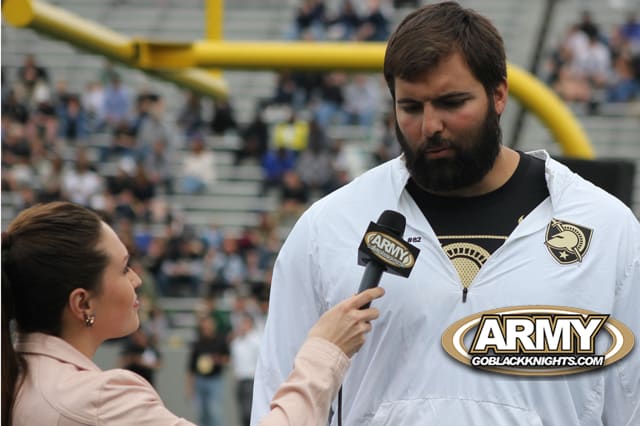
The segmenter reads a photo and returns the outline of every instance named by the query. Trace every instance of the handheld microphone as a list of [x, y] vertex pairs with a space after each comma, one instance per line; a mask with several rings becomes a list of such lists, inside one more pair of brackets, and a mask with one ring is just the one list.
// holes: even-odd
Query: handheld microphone
[[[406, 224], [406, 219], [402, 214], [391, 210], [385, 210], [380, 216], [377, 223], [371, 222], [359, 247], [358, 265], [366, 265], [360, 284], [358, 292], [375, 287], [379, 284], [383, 271], [406, 277], [410, 274], [420, 250], [414, 246], [406, 242], [402, 238]], [[367, 303], [360, 308], [365, 310], [371, 304]]]

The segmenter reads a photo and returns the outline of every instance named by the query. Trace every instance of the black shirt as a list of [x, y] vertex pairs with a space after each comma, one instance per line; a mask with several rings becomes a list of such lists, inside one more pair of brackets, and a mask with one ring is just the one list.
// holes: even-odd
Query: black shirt
[[193, 344], [189, 362], [189, 371], [195, 375], [200, 376], [210, 377], [219, 375], [223, 369], [223, 365], [221, 362], [221, 358], [228, 356], [230, 352], [229, 346], [226, 340], [223, 336], [218, 335], [211, 338], [201, 338]]
[[544, 160], [519, 152], [520, 160], [515, 172], [507, 182], [496, 190], [479, 196], [461, 197], [435, 195], [420, 189], [411, 178], [406, 186], [408, 191], [429, 222], [447, 255], [458, 271], [463, 285], [467, 287], [491, 254], [500, 247], [519, 223], [528, 214], [549, 196], [545, 175]]

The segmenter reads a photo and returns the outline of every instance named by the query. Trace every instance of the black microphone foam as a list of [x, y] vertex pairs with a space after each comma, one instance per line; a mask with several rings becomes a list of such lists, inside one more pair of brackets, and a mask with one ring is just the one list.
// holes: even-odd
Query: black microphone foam
[[402, 238], [406, 225], [406, 220], [404, 216], [398, 212], [391, 210], [385, 210], [380, 216], [377, 222], [378, 225], [388, 228], [392, 232], [398, 237]]
[[[361, 261], [366, 264], [365, 270], [361, 280], [358, 292], [361, 292], [367, 289], [376, 287], [379, 283], [383, 272], [388, 269], [389, 265], [386, 261], [374, 255], [367, 254], [368, 236], [373, 232], [385, 238], [389, 239], [397, 243], [401, 242], [400, 245], [407, 244], [402, 241], [402, 237], [406, 224], [406, 220], [403, 215], [395, 211], [389, 210], [385, 210], [380, 216], [377, 223], [372, 223], [368, 229], [363, 242], [360, 248]], [[369, 307], [370, 303], [367, 303], [360, 308], [365, 309]]]

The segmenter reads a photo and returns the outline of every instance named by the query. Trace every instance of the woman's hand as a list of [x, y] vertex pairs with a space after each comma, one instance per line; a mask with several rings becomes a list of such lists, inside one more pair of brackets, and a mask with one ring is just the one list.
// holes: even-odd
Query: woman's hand
[[384, 289], [380, 287], [376, 287], [362, 292], [351, 297], [343, 301], [324, 313], [308, 333], [308, 337], [319, 337], [327, 340], [338, 346], [349, 358], [361, 348], [365, 341], [365, 334], [369, 332], [372, 328], [370, 321], [378, 318], [379, 312], [377, 308], [358, 309], [362, 306], [384, 295]]

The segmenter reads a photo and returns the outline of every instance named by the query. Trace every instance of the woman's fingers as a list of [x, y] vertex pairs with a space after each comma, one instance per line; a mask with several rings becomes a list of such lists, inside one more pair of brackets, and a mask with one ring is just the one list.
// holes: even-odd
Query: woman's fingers
[[373, 287], [375, 288], [368, 289], [362, 292], [347, 300], [352, 307], [359, 308], [364, 305], [374, 300], [383, 296], [385, 292], [382, 287]]

